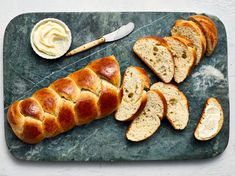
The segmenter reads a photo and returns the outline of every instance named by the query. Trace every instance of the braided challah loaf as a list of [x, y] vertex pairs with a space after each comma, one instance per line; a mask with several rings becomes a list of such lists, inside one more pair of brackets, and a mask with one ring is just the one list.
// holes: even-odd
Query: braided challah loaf
[[120, 102], [119, 89], [121, 76], [118, 62], [113, 55], [93, 61], [84, 68], [73, 73], [64, 78], [54, 81], [49, 87], [40, 89], [28, 98], [14, 102], [8, 109], [8, 119], [9, 123], [17, 137], [23, 141], [32, 144], [37, 143], [46, 138], [52, 137], [69, 130], [75, 126], [86, 124], [94, 120], [107, 116], [116, 110]]

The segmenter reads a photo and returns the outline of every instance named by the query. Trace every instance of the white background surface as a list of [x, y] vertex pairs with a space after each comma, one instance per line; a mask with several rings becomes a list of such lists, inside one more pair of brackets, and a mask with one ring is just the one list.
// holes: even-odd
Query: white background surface
[[[60, 176], [64, 175], [68, 176], [77, 175], [93, 175], [97, 176], [110, 175], [119, 175], [126, 176], [139, 175], [143, 176], [147, 175], [188, 176], [204, 175], [211, 176], [235, 176], [235, 121], [234, 117], [235, 113], [235, 108], [231, 108], [235, 106], [235, 68], [234, 70], [235, 62], [235, 1], [229, 0], [205, 0], [201, 1], [191, 0], [179, 0], [175, 1], [159, 0], [73, 0], [25, 0], [0, 0], [1, 3], [0, 8], [0, 78], [0, 108], [1, 112], [0, 125], [0, 176], [48, 176]], [[10, 155], [7, 149], [4, 137], [3, 95], [2, 57], [3, 39], [5, 27], [12, 18], [19, 14], [27, 12], [62, 12], [64, 11], [72, 12], [89, 11], [168, 11], [191, 12], [202, 12], [212, 14], [218, 16], [224, 23], [226, 28], [228, 40], [229, 77], [230, 97], [230, 138], [228, 147], [223, 154], [216, 158], [207, 160], [191, 161], [175, 161], [153, 162], [98, 163], [91, 163], [69, 162], [66, 163], [24, 162], [16, 160]]]

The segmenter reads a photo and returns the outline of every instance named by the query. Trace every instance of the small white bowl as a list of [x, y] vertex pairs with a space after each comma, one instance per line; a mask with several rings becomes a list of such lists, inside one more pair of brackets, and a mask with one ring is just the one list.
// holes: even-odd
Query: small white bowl
[[[31, 32], [30, 38], [30, 42], [32, 47], [36, 54], [37, 54], [41, 57], [47, 59], [56, 59], [62, 56], [67, 53], [67, 52], [69, 49], [71, 45], [72, 39], [71, 32], [67, 25], [63, 22], [60, 20], [53, 18], [48, 18], [44, 19], [38, 22], [33, 28]], [[33, 41], [33, 36], [34, 32], [38, 27], [39, 26], [47, 22], [48, 22], [51, 21], [57, 23], [65, 28], [68, 32], [68, 45], [64, 48], [64, 52], [60, 54], [53, 56], [52, 56], [40, 51], [35, 45]]]

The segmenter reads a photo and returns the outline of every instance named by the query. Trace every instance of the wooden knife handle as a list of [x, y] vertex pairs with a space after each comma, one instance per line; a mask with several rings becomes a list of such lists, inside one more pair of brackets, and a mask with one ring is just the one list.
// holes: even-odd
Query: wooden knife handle
[[100, 38], [96, 40], [90, 42], [76, 48], [67, 53], [66, 56], [71, 56], [81, 52], [89, 49], [105, 42], [105, 38], [103, 37], [101, 38]]

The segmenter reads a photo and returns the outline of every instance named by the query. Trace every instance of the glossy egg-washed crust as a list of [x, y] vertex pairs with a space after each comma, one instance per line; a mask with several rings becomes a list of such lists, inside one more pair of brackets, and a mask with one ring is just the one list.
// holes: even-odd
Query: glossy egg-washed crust
[[48, 88], [43, 88], [35, 92], [31, 97], [14, 102], [8, 109], [8, 121], [11, 127], [18, 138], [27, 143], [34, 144], [39, 142], [45, 138], [52, 137], [69, 130], [75, 126], [86, 124], [94, 120], [107, 116], [116, 110], [120, 102], [119, 87], [121, 78], [119, 64], [114, 56], [109, 56], [93, 61], [84, 68], [54, 82]]
[[191, 20], [198, 24], [202, 29], [206, 38], [207, 43], [206, 54], [208, 56], [210, 56], [213, 52], [217, 44], [218, 40], [218, 31], [216, 26], [214, 22], [208, 17], [204, 15], [194, 15], [189, 17], [189, 20]]

